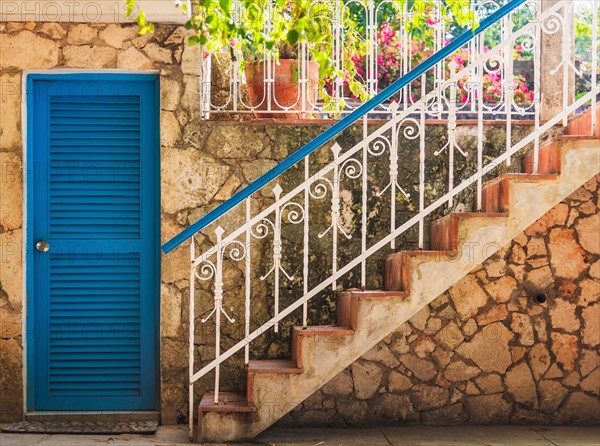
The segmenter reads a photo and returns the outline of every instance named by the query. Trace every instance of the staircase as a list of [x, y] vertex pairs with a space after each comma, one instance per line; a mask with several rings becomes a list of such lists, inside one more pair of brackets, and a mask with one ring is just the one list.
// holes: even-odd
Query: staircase
[[[474, 39], [479, 49], [484, 31], [513, 12], [527, 0], [512, 0], [482, 21], [478, 31], [465, 33], [416, 69], [284, 161], [281, 165], [240, 192], [163, 247], [167, 252], [191, 236], [190, 253], [190, 433], [196, 416], [195, 440], [206, 442], [237, 441], [251, 439], [273, 424], [406, 321], [596, 174], [600, 166], [600, 127], [596, 123], [600, 108], [595, 100], [600, 91], [594, 80], [589, 91], [542, 125], [539, 106], [535, 104], [535, 127], [531, 134], [514, 144], [509, 139], [505, 152], [484, 166], [482, 144], [477, 148], [478, 170], [457, 185], [451, 173], [447, 192], [429, 205], [424, 200], [426, 180], [423, 169], [419, 174], [418, 212], [400, 225], [396, 224], [394, 211], [397, 195], [403, 192], [398, 181], [397, 139], [404, 123], [416, 123], [422, 162], [425, 156], [425, 119], [432, 111], [427, 108], [432, 98], [449, 98], [443, 117], [448, 121], [448, 153], [451, 167], [456, 148], [456, 82], [468, 75], [482, 76], [484, 63], [502, 52], [511, 53], [517, 39], [527, 33], [542, 33], [545, 20], [557, 14], [566, 19], [573, 14], [572, 1], [559, 1], [470, 65], [452, 76], [442, 85], [402, 112], [390, 106], [391, 119], [355, 146], [345, 151], [336, 143], [330, 149], [334, 160], [315, 174], [310, 175], [310, 155], [371, 109], [426, 73], [429, 68], [445, 61], [457, 49]], [[390, 183], [392, 215], [389, 234], [369, 245], [366, 241], [367, 161], [369, 154], [378, 156], [382, 153], [372, 149], [374, 142], [391, 133], [387, 147], [390, 157], [389, 178], [381, 181]], [[252, 240], [265, 238], [269, 233], [272, 237], [272, 268], [260, 280], [272, 274], [273, 317], [251, 332], [252, 269], [256, 263], [251, 250]], [[341, 180], [344, 175], [348, 178], [362, 180], [361, 255], [343, 264], [339, 256], [339, 247], [351, 238], [342, 225], [340, 212]], [[245, 268], [244, 284], [245, 336], [222, 353], [222, 325], [235, 322], [224, 304], [224, 270], [230, 262], [240, 262]], [[294, 303], [280, 309], [281, 282], [293, 280], [284, 267], [285, 245], [282, 235], [285, 225], [304, 225], [303, 278]], [[195, 370], [196, 286], [198, 281], [211, 281], [215, 307], [200, 322], [215, 321], [214, 360], [202, 358], [202, 369]], [[301, 310], [303, 323], [292, 330], [291, 358], [286, 359], [250, 359], [249, 343], [271, 329], [277, 333], [284, 319]], [[384, 290], [365, 290], [366, 259], [391, 245], [410, 228], [418, 228], [419, 250], [400, 250], [389, 255], [385, 263]], [[310, 284], [308, 248], [311, 235], [321, 238], [328, 234], [332, 241], [331, 275], [316, 285]], [[304, 162], [305, 181], [284, 194], [279, 183], [273, 187], [273, 203], [256, 212], [252, 202], [253, 194], [263, 188], [290, 167]], [[247, 380], [246, 393], [220, 392], [220, 365], [238, 352], [244, 352]], [[321, 326], [308, 325], [308, 301], [326, 290], [336, 293], [337, 324]], [[206, 228], [241, 203], [245, 223], [228, 233], [220, 225], [213, 228], [216, 244], [198, 255], [194, 234]], [[466, 190], [474, 190], [476, 212], [453, 212], [433, 220], [429, 226], [429, 250], [424, 249], [425, 218], [442, 207], [453, 208], [455, 196]], [[322, 200], [326, 195], [331, 201], [328, 230], [318, 232], [309, 226], [310, 200]], [[525, 150], [525, 172], [502, 174], [490, 180], [490, 173]], [[196, 407], [193, 384], [210, 373], [215, 373], [214, 392], [205, 393]], [[587, 102], [592, 107], [571, 120], [562, 135], [542, 142], [541, 136], [563, 123]], [[338, 283], [352, 270], [360, 270], [360, 288], [341, 290]], [[483, 101], [479, 95], [477, 112], [480, 135], [483, 130]], [[513, 104], [506, 109], [506, 126], [510, 129]]]
[[[285, 360], [250, 360], [247, 367], [247, 394], [222, 393], [220, 403], [215, 405], [212, 393], [206, 393], [198, 407], [198, 438], [204, 441], [229, 441], [253, 438], [282, 417], [424, 307], [495, 252], [481, 248], [488, 246], [503, 246], [599, 172], [600, 163], [600, 136], [573, 135], [567, 130], [567, 136], [551, 140], [540, 148], [540, 157], [547, 160], [537, 173], [507, 174], [485, 184], [483, 188], [484, 208], [481, 213], [454, 213], [433, 222], [430, 228], [432, 251], [402, 251], [388, 256], [385, 269], [385, 291], [348, 290], [340, 292], [337, 299], [337, 324], [333, 326], [319, 326], [295, 327], [292, 340], [292, 358]], [[573, 121], [572, 127], [589, 118], [589, 112]]]

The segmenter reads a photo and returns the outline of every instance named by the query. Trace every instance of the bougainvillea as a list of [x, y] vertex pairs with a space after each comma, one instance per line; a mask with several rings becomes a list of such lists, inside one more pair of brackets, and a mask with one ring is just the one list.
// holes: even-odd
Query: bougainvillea
[[[400, 32], [395, 30], [389, 21], [385, 21], [380, 25], [377, 33], [376, 66], [377, 91], [381, 91], [399, 78], [402, 74], [415, 67], [434, 53], [433, 33], [422, 34], [419, 39], [413, 38], [404, 43], [400, 36]], [[488, 71], [484, 73], [482, 90], [484, 102], [488, 104], [498, 104], [504, 100], [503, 90], [504, 84], [500, 70], [495, 70], [495, 67], [488, 67]], [[534, 93], [529, 87], [525, 78], [521, 75], [515, 75], [512, 90], [514, 102], [520, 106], [528, 106], [533, 103]], [[464, 103], [478, 99], [478, 89], [474, 80], [462, 79], [458, 84], [458, 90], [459, 100]], [[464, 49], [452, 55], [452, 60], [456, 63], [458, 72], [468, 65], [471, 58], [468, 49]], [[356, 67], [357, 76], [365, 83], [367, 78], [366, 57], [355, 55], [352, 59]], [[515, 60], [523, 60], [527, 58], [526, 52], [520, 44], [514, 48]], [[420, 90], [420, 81], [416, 80], [412, 86], [411, 102], [418, 99]], [[433, 26], [436, 22], [430, 16], [427, 23]], [[403, 56], [407, 51], [409, 56], [405, 62]], [[450, 71], [447, 67], [446, 76], [450, 76]], [[489, 51], [486, 45], [484, 52]]]
[[[505, 98], [503, 89], [505, 81], [502, 77], [502, 68], [489, 63], [484, 66], [483, 82], [482, 89], [483, 101], [488, 104], [500, 104]], [[534, 100], [534, 93], [528, 86], [525, 78], [521, 75], [515, 75], [513, 78], [512, 93], [515, 104], [522, 106], [528, 106], [532, 104]], [[478, 90], [476, 82], [468, 79], [461, 79], [458, 83], [460, 98], [462, 103], [479, 99], [478, 94]], [[470, 54], [468, 49], [464, 49], [454, 54], [453, 59], [457, 66], [457, 72], [465, 68], [469, 64]], [[486, 53], [490, 50], [488, 47], [484, 45], [483, 52]], [[517, 47], [516, 51], [520, 51]]]

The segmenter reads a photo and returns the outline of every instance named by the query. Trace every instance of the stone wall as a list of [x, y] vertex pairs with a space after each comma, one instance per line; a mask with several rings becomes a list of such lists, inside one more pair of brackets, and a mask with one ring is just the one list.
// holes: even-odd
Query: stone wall
[[[280, 425], [309, 426], [356, 426], [368, 424], [489, 424], [596, 424], [600, 423], [600, 251], [599, 174], [514, 239], [512, 243], [493, 256], [381, 342], [280, 421]], [[532, 299], [539, 294], [546, 295], [547, 303], [539, 304]]]
[[[21, 418], [23, 406], [22, 358], [23, 341], [21, 333], [23, 284], [22, 215], [22, 192], [23, 146], [21, 131], [22, 80], [24, 70], [66, 68], [93, 70], [111, 69], [132, 70], [153, 70], [161, 75], [161, 154], [163, 158], [181, 160], [187, 157], [194, 161], [198, 160], [197, 151], [186, 151], [188, 138], [196, 138], [197, 131], [191, 128], [191, 122], [198, 117], [198, 48], [188, 48], [184, 42], [185, 30], [181, 27], [157, 25], [155, 34], [137, 35], [137, 26], [115, 24], [29, 23], [0, 23], [0, 304], [0, 421], [13, 421]], [[161, 333], [161, 366], [163, 421], [173, 424], [185, 406], [184, 392], [187, 367], [187, 343], [177, 330], [181, 317], [181, 295], [167, 287], [163, 289], [164, 298], [170, 305], [163, 306]], [[163, 239], [173, 235], [176, 230], [169, 215], [162, 215]], [[169, 176], [169, 164], [163, 162], [163, 191], [172, 188], [173, 181]], [[162, 196], [162, 208], [171, 211], [169, 196]], [[170, 283], [170, 264], [162, 270], [166, 281]]]

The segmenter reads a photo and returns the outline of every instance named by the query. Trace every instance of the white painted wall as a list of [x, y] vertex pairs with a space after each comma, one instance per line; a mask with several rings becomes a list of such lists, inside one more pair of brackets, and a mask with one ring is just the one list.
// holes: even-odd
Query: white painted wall
[[[0, 0], [0, 21], [10, 21], [25, 22], [29, 21], [46, 22], [76, 22], [99, 23], [122, 23], [133, 22], [132, 18], [125, 18], [126, 5], [124, 0]], [[138, 7], [143, 10], [150, 21], [157, 23], [184, 23], [186, 19], [180, 8], [175, 7], [173, 0], [136, 0]]]

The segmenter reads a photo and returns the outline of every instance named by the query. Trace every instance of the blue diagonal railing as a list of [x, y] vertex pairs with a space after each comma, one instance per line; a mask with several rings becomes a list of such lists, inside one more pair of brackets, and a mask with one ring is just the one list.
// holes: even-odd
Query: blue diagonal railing
[[199, 231], [203, 229], [257, 191], [276, 178], [317, 149], [325, 144], [396, 93], [477, 36], [506, 16], [528, 0], [511, 0], [484, 19], [476, 28], [465, 32], [453, 40], [446, 46], [390, 85], [347, 116], [329, 128], [260, 177], [213, 210], [165, 243], [162, 248], [165, 253], [170, 252]]

